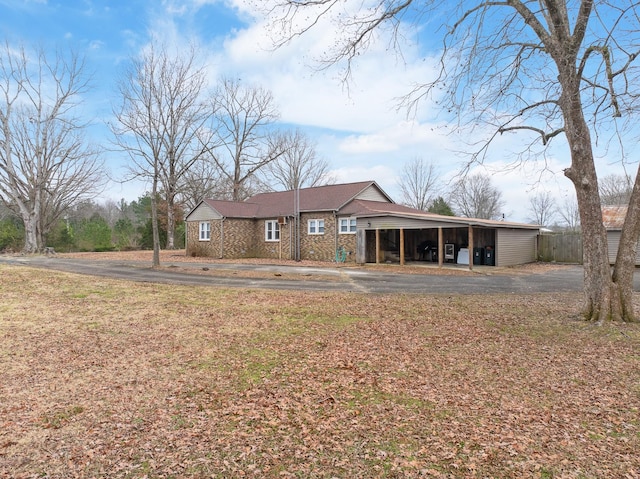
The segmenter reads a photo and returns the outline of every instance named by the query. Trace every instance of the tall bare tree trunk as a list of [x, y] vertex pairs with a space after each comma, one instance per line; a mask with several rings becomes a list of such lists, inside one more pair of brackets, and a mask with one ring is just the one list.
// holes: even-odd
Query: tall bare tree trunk
[[585, 120], [580, 97], [580, 80], [573, 70], [568, 73], [561, 70], [561, 83], [564, 87], [561, 99], [561, 106], [565, 120], [565, 133], [569, 144], [571, 156], [571, 167], [565, 170], [565, 175], [573, 182], [577, 195], [583, 238], [584, 289], [585, 297], [584, 315], [587, 320], [598, 321], [618, 319], [623, 308], [620, 296], [614, 294], [615, 286], [612, 279], [608, 256], [607, 235], [602, 219], [602, 212], [595, 166], [589, 128]]
[[28, 213], [25, 217], [23, 214], [22, 219], [24, 224], [25, 230], [25, 240], [23, 249], [23, 253], [30, 254], [36, 253], [39, 250], [37, 238], [37, 231], [36, 222], [34, 216]]
[[621, 308], [620, 313], [620, 319], [627, 322], [633, 322], [637, 321], [633, 307], [633, 278], [636, 263], [638, 239], [640, 235], [640, 166], [631, 195], [628, 205], [628, 209], [622, 231], [612, 277], [616, 289], [614, 291], [619, 298]]
[[152, 229], [153, 237], [153, 256], [152, 265], [154, 268], [160, 266], [160, 243], [158, 223], [157, 191], [158, 178], [156, 174], [153, 179], [151, 202]]
[[175, 250], [175, 216], [173, 208], [173, 203], [171, 200], [167, 205], [167, 237], [166, 250]]

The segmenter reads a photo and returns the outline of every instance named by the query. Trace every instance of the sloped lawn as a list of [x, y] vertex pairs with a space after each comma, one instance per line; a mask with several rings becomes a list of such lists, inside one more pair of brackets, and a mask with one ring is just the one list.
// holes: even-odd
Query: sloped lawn
[[287, 477], [314, 478], [438, 477], [640, 478], [640, 325], [596, 326], [578, 321], [579, 295], [458, 296], [454, 295], [395, 296], [218, 289], [132, 283], [0, 265], [0, 478], [110, 477], [114, 478]]

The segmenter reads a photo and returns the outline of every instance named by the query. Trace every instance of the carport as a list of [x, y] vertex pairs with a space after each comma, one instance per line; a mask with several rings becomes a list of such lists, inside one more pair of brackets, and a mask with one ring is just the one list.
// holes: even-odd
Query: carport
[[357, 215], [357, 236], [356, 263], [398, 263], [403, 265], [409, 262], [428, 262], [436, 264], [441, 267], [448, 263], [466, 265], [472, 270], [474, 265], [505, 266], [529, 263], [536, 260], [536, 239], [540, 226], [534, 225], [501, 221], [453, 217], [430, 214], [385, 213]]

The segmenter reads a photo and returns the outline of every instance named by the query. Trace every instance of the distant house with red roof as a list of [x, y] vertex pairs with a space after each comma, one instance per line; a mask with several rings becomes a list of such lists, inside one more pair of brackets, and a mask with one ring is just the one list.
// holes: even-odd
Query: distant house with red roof
[[186, 217], [186, 254], [190, 256], [202, 256], [233, 259], [244, 258], [292, 259], [365, 263], [417, 261], [448, 262], [466, 264], [510, 265], [536, 261], [536, 237], [540, 226], [499, 221], [442, 216], [396, 204], [374, 181], [367, 181], [257, 194], [241, 202], [207, 199], [200, 202]]
[[[618, 205], [614, 206], [602, 206], [603, 223], [607, 231], [607, 235], [608, 255], [610, 264], [614, 264], [616, 259], [618, 249], [620, 244], [621, 234], [628, 208], [626, 205]], [[640, 265], [640, 247], [638, 246], [635, 265]]]

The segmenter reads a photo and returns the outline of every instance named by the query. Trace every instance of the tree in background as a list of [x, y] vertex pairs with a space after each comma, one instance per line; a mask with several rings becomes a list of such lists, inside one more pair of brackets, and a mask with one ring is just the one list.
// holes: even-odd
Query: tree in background
[[434, 199], [427, 211], [431, 213], [447, 216], [456, 216], [452, 208], [442, 196], [438, 196], [438, 197]]
[[327, 161], [318, 157], [315, 144], [303, 133], [299, 129], [282, 133], [278, 142], [281, 146], [283, 152], [277, 159], [267, 164], [264, 171], [265, 183], [273, 190], [281, 189], [286, 190], [293, 190], [301, 188], [320, 186], [335, 183], [335, 179], [330, 173], [330, 167]]
[[64, 55], [58, 51], [52, 59], [41, 49], [29, 54], [24, 47], [15, 48], [6, 41], [0, 52], [0, 200], [20, 218], [24, 225], [24, 253], [34, 253], [45, 249], [44, 238], [69, 207], [81, 200], [99, 193], [104, 183], [104, 173], [98, 152], [87, 144], [83, 134], [87, 124], [75, 115], [81, 97], [88, 89], [82, 60], [74, 54]]
[[439, 190], [439, 176], [433, 163], [427, 161], [420, 157], [417, 157], [404, 165], [401, 175], [399, 184], [402, 195], [402, 203], [407, 206], [425, 211], [428, 210]]
[[633, 179], [628, 175], [622, 175], [610, 174], [599, 179], [599, 188], [602, 204], [610, 206], [627, 205], [629, 204], [633, 190]]
[[107, 222], [103, 217], [96, 213], [89, 218], [81, 220], [75, 231], [75, 241], [79, 251], [110, 251], [114, 249], [112, 238], [112, 231]]
[[22, 241], [24, 241], [23, 229], [20, 228], [19, 219], [12, 217], [0, 219], [0, 252], [8, 250], [14, 250], [19, 248]]
[[175, 220], [173, 216], [175, 201], [183, 178], [193, 164], [203, 159], [205, 152], [211, 148], [211, 109], [203, 100], [206, 84], [205, 70], [195, 65], [196, 51], [192, 50], [187, 54], [177, 54], [172, 57], [164, 48], [153, 45], [140, 56], [131, 60], [131, 67], [119, 82], [118, 88], [121, 98], [120, 105], [113, 110], [117, 121], [112, 127], [116, 145], [128, 154], [131, 160], [130, 174], [134, 177], [141, 177], [151, 180], [151, 217], [154, 241], [153, 266], [160, 265], [159, 253], [160, 243], [158, 224], [157, 200], [161, 187], [167, 204], [167, 227], [168, 249], [173, 249]]
[[558, 209], [558, 213], [561, 218], [563, 222], [563, 226], [570, 232], [576, 232], [580, 231], [581, 227], [580, 222], [580, 215], [578, 205], [575, 198], [567, 198], [563, 203]]
[[[440, 72], [435, 79], [425, 79], [409, 92], [403, 104], [414, 111], [423, 99], [433, 94], [444, 110], [455, 115], [462, 126], [489, 132], [484, 143], [471, 154], [469, 164], [482, 163], [493, 140], [507, 133], [521, 132], [526, 142], [520, 160], [533, 159], [558, 137], [564, 137], [571, 163], [563, 172], [575, 189], [583, 235], [584, 293], [584, 317], [593, 321], [612, 320], [635, 321], [632, 293], [637, 244], [640, 233], [640, 173], [636, 175], [613, 270], [609, 264], [606, 231], [603, 221], [597, 171], [594, 159], [595, 138], [615, 134], [619, 139], [623, 159], [626, 152], [624, 141], [632, 137], [638, 112], [637, 91], [640, 36], [640, 4], [633, 0], [604, 1], [582, 0], [545, 0], [541, 2], [522, 0], [464, 2], [437, 2], [410, 0], [378, 0], [357, 11], [352, 3], [332, 0], [278, 0], [269, 6], [273, 29], [280, 32], [282, 44], [329, 20], [333, 20], [340, 35], [323, 60], [329, 64], [345, 60], [347, 75], [357, 57], [384, 34], [389, 34], [388, 43], [396, 47], [404, 44], [404, 37], [412, 35], [411, 28], [421, 32], [434, 18], [444, 21], [439, 62]], [[429, 24], [430, 42], [438, 31]]]
[[280, 157], [284, 151], [281, 136], [274, 131], [274, 123], [279, 117], [271, 92], [259, 87], [245, 87], [239, 81], [223, 78], [214, 96], [212, 108], [215, 116], [215, 135], [214, 146], [209, 151], [222, 176], [231, 189], [230, 200], [241, 201], [257, 192], [251, 188], [252, 182], [258, 181], [255, 176], [263, 168]]
[[22, 246], [24, 241], [24, 229], [20, 223], [20, 219], [4, 205], [0, 201], [0, 252], [5, 251], [19, 250]]
[[502, 218], [502, 210], [503, 206], [502, 195], [498, 189], [492, 185], [491, 178], [485, 174], [478, 173], [466, 176], [459, 179], [454, 185], [451, 191], [450, 196], [452, 205], [456, 211], [460, 216], [472, 218], [494, 219], [498, 219]]
[[230, 199], [231, 195], [229, 193], [231, 189], [226, 182], [226, 178], [224, 177], [215, 163], [207, 161], [201, 161], [194, 164], [186, 173], [182, 179], [182, 185], [180, 188], [180, 203], [184, 205], [185, 211], [189, 212], [194, 208], [203, 200], [207, 198], [226, 199]]
[[113, 227], [113, 233], [114, 243], [117, 250], [122, 251], [132, 250], [136, 249], [139, 245], [136, 229], [131, 218], [123, 217], [116, 221]]
[[539, 193], [530, 198], [529, 211], [530, 215], [529, 220], [534, 224], [542, 226], [550, 226], [554, 220], [557, 212], [557, 208], [554, 199], [548, 191]]

